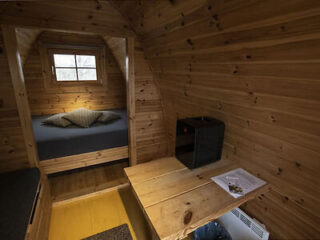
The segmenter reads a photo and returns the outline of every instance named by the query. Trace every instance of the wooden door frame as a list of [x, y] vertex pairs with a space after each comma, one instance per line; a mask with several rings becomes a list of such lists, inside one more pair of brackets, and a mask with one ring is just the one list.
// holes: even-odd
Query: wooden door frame
[[[17, 25], [10, 25], [5, 24], [1, 25], [5, 48], [9, 66], [10, 73], [15, 95], [21, 126], [25, 142], [29, 165], [32, 167], [39, 167], [39, 161], [37, 148], [32, 127], [31, 113], [25, 83], [23, 69], [21, 61], [16, 32]], [[128, 123], [129, 157], [129, 165], [137, 165], [136, 142], [135, 106], [135, 92], [134, 51], [134, 37], [121, 37], [126, 39], [126, 81], [127, 101]], [[20, 26], [23, 28], [29, 28], [27, 27]], [[62, 28], [60, 31], [64, 31]]]

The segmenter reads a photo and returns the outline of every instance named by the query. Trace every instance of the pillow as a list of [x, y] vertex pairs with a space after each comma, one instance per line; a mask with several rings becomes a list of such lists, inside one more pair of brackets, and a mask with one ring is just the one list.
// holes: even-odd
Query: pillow
[[66, 113], [58, 113], [60, 114], [56, 114], [49, 117], [42, 121], [42, 123], [47, 124], [48, 124], [61, 127], [66, 127], [70, 125], [71, 123], [70, 121], [64, 118], [63, 118], [65, 114]]
[[111, 111], [101, 111], [102, 115], [96, 120], [101, 123], [105, 123], [121, 118], [119, 115]]
[[85, 108], [80, 108], [65, 114], [63, 117], [64, 118], [81, 127], [85, 127], [86, 128], [90, 127], [91, 124], [95, 122], [97, 118], [101, 116], [102, 114], [101, 112], [89, 110]]

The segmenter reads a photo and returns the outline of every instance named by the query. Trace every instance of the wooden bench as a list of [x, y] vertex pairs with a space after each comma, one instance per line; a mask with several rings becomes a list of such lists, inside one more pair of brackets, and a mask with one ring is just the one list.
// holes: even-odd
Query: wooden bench
[[175, 158], [164, 158], [124, 169], [138, 200], [149, 222], [156, 234], [158, 238], [162, 240], [181, 239], [187, 236], [191, 232], [233, 209], [263, 193], [267, 192], [270, 187], [268, 184], [242, 197], [235, 199], [210, 179], [211, 177], [216, 176], [233, 169], [240, 167], [234, 163], [225, 161], [220, 161], [197, 169], [191, 170], [187, 168]]
[[0, 200], [1, 205], [0, 210], [1, 214], [0, 225], [0, 239], [12, 240], [14, 239], [37, 240], [43, 239], [44, 240], [48, 238], [50, 216], [51, 214], [51, 200], [49, 184], [45, 175], [41, 175], [40, 171], [36, 168], [29, 168], [12, 172], [2, 173], [0, 176], [0, 185], [2, 193]]

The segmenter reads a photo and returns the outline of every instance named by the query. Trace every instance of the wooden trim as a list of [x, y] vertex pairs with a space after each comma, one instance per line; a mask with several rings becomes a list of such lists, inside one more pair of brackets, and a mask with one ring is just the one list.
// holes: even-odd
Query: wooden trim
[[137, 163], [136, 140], [136, 134], [135, 103], [135, 76], [134, 63], [135, 65], [134, 58], [134, 38], [127, 38], [126, 41], [126, 70], [127, 104], [128, 120], [129, 124], [128, 128], [129, 144], [129, 160], [130, 166], [136, 165]]
[[68, 170], [95, 165], [103, 163], [110, 162], [121, 159], [128, 158], [128, 146], [114, 148], [98, 151], [80, 154], [63, 157], [51, 159], [40, 161], [40, 165], [43, 169], [46, 174], [49, 174]]
[[12, 83], [14, 89], [16, 102], [20, 118], [21, 127], [24, 137], [28, 159], [31, 167], [38, 166], [38, 154], [34, 138], [32, 127], [31, 116], [26, 88], [25, 87], [25, 83], [21, 60], [17, 41], [15, 27], [7, 25], [2, 25], [2, 30], [4, 42], [5, 47], [8, 60]]
[[61, 49], [78, 50], [101, 50], [105, 48], [105, 46], [103, 45], [97, 45], [99, 44], [93, 45], [89, 45], [81, 44], [83, 45], [77, 44], [68, 44], [49, 42], [43, 41], [39, 41], [39, 44], [45, 47], [45, 48], [52, 49]]

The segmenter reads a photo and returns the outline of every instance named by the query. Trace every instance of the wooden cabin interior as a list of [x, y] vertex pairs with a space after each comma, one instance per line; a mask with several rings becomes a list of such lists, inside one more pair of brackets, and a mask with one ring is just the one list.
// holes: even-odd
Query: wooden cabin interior
[[[94, 240], [121, 239], [125, 240], [228, 239], [320, 239], [320, 76], [320, 0], [314, 0], [99, 0], [59, 1], [0, 1], [0, 176], [1, 194], [0, 239], [13, 240]], [[224, 125], [224, 133], [216, 163], [209, 156], [213, 150], [193, 147], [190, 160], [203, 155], [210, 163], [193, 169], [182, 163], [178, 153], [179, 124], [187, 119], [215, 119]], [[264, 182], [263, 186], [238, 197], [233, 197], [229, 181], [229, 192], [221, 187], [214, 178], [239, 167]], [[218, 221], [229, 213], [235, 214], [235, 209], [239, 209], [253, 219], [261, 234], [250, 223], [249, 230], [257, 233], [256, 238], [247, 238]], [[236, 232], [224, 237], [201, 237], [201, 228], [210, 227], [210, 222]], [[203, 138], [196, 136], [195, 142], [206, 141], [211, 144], [209, 129]], [[183, 126], [181, 135], [190, 130]]]

